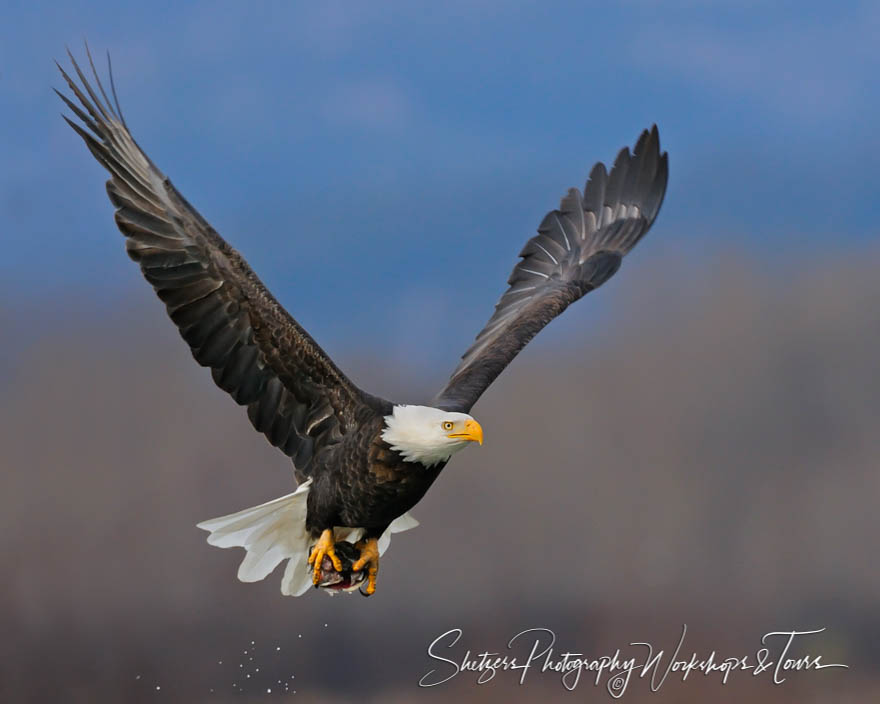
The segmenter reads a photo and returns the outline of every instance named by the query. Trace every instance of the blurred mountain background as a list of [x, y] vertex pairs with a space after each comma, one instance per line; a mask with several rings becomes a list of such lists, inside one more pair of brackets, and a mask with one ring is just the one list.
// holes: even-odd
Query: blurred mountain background
[[[436, 663], [427, 656], [428, 643], [453, 627], [464, 629], [460, 651], [504, 650], [508, 638], [529, 627], [553, 628], [562, 647], [601, 655], [641, 640], [672, 651], [686, 623], [688, 652], [753, 655], [766, 631], [827, 628], [804, 648], [850, 669], [797, 673], [779, 687], [763, 676], [671, 678], [657, 694], [637, 679], [624, 696], [627, 701], [807, 702], [876, 700], [880, 694], [880, 577], [877, 499], [880, 494], [880, 293], [876, 166], [880, 13], [875, 4], [627, 2], [612, 4], [453, 2], [429, 8], [413, 4], [195, 3], [116, 7], [106, 2], [12, 6], [0, 34], [0, 242], [0, 555], [0, 702], [225, 701], [283, 696], [308, 701], [549, 701], [609, 697], [584, 679], [573, 694], [547, 674], [517, 686], [511, 673], [479, 687], [470, 673], [430, 690], [416, 684]], [[292, 465], [253, 431], [246, 417], [196, 365], [124, 250], [94, 160], [57, 114], [61, 106], [48, 87], [62, 85], [50, 60], [86, 35], [97, 57], [110, 49], [123, 108], [138, 142], [207, 218], [243, 253], [277, 297], [362, 388], [401, 402], [430, 399], [490, 312], [520, 248], [562, 193], [655, 120], [670, 156], [670, 187], [656, 226], [609, 283], [545, 329], [474, 408], [487, 442], [458, 455], [414, 512], [423, 525], [393, 539], [374, 597], [280, 596], [277, 574], [252, 586], [234, 580], [242, 552], [211, 548], [194, 524], [292, 491]]]
[[[502, 649], [508, 638], [529, 626], [553, 628], [562, 642], [595, 653], [644, 639], [672, 649], [685, 622], [694, 646], [745, 655], [768, 630], [829, 628], [817, 641], [828, 661], [850, 663], [852, 670], [802, 673], [781, 687], [741, 676], [722, 689], [716, 679], [668, 683], [660, 693], [675, 701], [741, 701], [744, 691], [755, 701], [810, 701], [813, 693], [876, 692], [879, 573], [876, 498], [880, 493], [880, 380], [876, 362], [880, 341], [880, 251], [866, 247], [859, 257], [806, 261], [782, 277], [746, 252], [707, 258], [696, 267], [642, 260], [588, 299], [606, 318], [564, 339], [552, 328], [503, 375], [474, 411], [486, 430], [486, 443], [459, 455], [416, 509], [421, 527], [396, 537], [383, 563], [376, 597], [280, 596], [277, 575], [250, 586], [233, 579], [242, 554], [208, 547], [194, 523], [290, 492], [291, 466], [252, 431], [246, 418], [193, 362], [156, 303], [135, 297], [104, 317], [68, 300], [63, 315], [4, 321], [11, 340], [39, 338], [14, 353], [0, 411], [3, 457], [0, 543], [7, 567], [0, 591], [2, 700], [112, 701], [156, 700], [155, 682], [165, 695], [192, 701], [208, 693], [260, 692], [291, 674], [307, 700], [447, 697], [451, 688], [467, 700], [531, 700], [544, 684], [548, 697], [566, 692], [536, 677], [519, 691], [504, 689], [511, 676], [477, 689], [466, 674], [444, 687], [419, 691], [414, 683], [428, 670], [427, 643], [450, 628], [461, 627], [472, 650]], [[399, 371], [349, 350], [342, 361], [362, 386], [397, 399], [420, 400], [441, 381], [435, 372]], [[238, 665], [253, 639], [261, 656], [260, 688], [250, 688]], [[583, 322], [586, 304], [566, 314]], [[626, 698], [648, 692], [640, 680]]]

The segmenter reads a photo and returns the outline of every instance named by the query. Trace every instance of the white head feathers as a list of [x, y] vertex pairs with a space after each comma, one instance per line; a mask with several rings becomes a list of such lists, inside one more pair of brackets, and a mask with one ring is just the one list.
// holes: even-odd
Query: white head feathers
[[382, 438], [407, 461], [421, 463], [429, 467], [448, 460], [452, 455], [473, 441], [482, 442], [482, 430], [477, 422], [468, 414], [415, 405], [395, 405], [391, 415], [385, 416], [385, 427], [382, 433]]

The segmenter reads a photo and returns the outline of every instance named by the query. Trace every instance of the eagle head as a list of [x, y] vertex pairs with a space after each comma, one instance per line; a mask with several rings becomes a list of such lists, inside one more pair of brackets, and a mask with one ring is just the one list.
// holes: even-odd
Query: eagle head
[[395, 405], [391, 415], [385, 416], [385, 426], [382, 432], [382, 438], [407, 461], [421, 463], [429, 467], [448, 460], [452, 455], [472, 442], [482, 444], [483, 432], [478, 422], [470, 415], [463, 413], [446, 411], [432, 407], [412, 405]]

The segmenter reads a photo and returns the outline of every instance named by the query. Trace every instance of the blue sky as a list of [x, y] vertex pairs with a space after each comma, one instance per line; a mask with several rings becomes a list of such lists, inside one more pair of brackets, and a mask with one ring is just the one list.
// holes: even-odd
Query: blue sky
[[6, 3], [0, 38], [0, 137], [5, 166], [0, 172], [0, 291], [9, 302], [53, 308], [73, 299], [99, 306], [139, 299], [145, 285], [125, 256], [103, 188], [104, 173], [59, 116], [62, 106], [49, 88], [62, 86], [51, 59], [64, 60], [65, 44], [81, 57], [84, 37], [96, 56], [110, 50], [123, 109], [137, 141], [197, 208], [239, 249], [284, 304], [330, 349], [366, 334], [365, 347], [379, 351], [390, 341], [404, 355], [416, 345], [463, 349], [490, 312], [522, 245], [569, 186], [581, 186], [594, 160], [607, 161], [654, 121], [670, 157], [670, 190], [656, 227], [635, 253], [641, 263], [713, 250], [754, 250], [771, 259], [857, 247], [876, 237], [880, 94], [880, 6], [871, 2], [836, 3], [693, 0], [550, 3], [453, 1], [443, 3], [375, 2]]

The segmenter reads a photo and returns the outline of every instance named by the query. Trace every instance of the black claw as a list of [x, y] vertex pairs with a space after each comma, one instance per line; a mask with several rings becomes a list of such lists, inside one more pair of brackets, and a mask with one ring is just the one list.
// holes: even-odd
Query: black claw
[[359, 587], [358, 591], [363, 597], [367, 597], [367, 598], [371, 596], [371, 594], [366, 593], [363, 589], [363, 587]]

